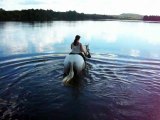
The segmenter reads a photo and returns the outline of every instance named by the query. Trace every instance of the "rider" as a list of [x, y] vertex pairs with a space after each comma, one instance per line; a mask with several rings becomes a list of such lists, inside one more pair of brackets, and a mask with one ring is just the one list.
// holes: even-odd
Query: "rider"
[[[78, 35], [75, 36], [75, 38], [72, 44], [71, 44], [71, 48], [72, 50], [70, 54], [78, 54], [81, 55], [85, 61], [85, 56], [87, 56], [83, 48], [82, 45], [79, 41], [80, 40], [80, 36]], [[83, 54], [84, 53], [84, 54]], [[84, 56], [85, 55], [85, 56]]]

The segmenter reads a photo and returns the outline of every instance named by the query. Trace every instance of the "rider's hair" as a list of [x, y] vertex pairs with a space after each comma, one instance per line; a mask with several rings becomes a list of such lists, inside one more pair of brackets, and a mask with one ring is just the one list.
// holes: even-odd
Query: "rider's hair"
[[75, 45], [77, 45], [77, 41], [81, 38], [80, 37], [79, 35], [76, 35], [73, 43]]

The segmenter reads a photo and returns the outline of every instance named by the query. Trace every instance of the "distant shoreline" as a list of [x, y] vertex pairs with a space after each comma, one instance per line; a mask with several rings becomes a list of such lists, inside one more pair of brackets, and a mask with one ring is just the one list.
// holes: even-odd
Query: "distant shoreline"
[[19, 10], [11, 11], [6, 11], [2, 9], [0, 9], [0, 21], [45, 21], [62, 20], [74, 21], [79, 20], [92, 20], [109, 19], [115, 19], [115, 17], [110, 15], [106, 15], [90, 14], [78, 13], [75, 11], [60, 12], [56, 12], [51, 10], [33, 9], [24, 10], [18, 11]]
[[0, 21], [22, 21], [27, 22], [42, 21], [54, 21], [61, 20], [70, 21], [87, 20], [114, 20], [131, 21], [159, 21], [160, 23], [160, 16], [145, 16], [136, 14], [132, 14], [128, 13], [129, 14], [113, 15], [107, 15], [95, 14], [91, 14], [79, 13], [75, 11], [60, 12], [56, 12], [52, 10], [35, 9], [19, 10], [8, 11], [1, 9], [0, 10]]

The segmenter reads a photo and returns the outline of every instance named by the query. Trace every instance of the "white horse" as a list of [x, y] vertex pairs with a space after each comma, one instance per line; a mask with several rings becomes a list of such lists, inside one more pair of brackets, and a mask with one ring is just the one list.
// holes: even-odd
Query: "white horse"
[[[86, 66], [86, 62], [82, 56], [78, 54], [70, 54], [66, 56], [64, 62], [64, 74], [66, 74], [66, 77], [63, 78], [63, 82], [66, 84], [67, 83], [74, 77], [75, 73], [78, 75], [85, 67]], [[89, 49], [89, 45], [84, 45], [83, 48], [85, 52], [85, 53], [84, 56], [89, 58], [91, 57], [90, 54]], [[86, 53], [87, 56], [85, 56]]]

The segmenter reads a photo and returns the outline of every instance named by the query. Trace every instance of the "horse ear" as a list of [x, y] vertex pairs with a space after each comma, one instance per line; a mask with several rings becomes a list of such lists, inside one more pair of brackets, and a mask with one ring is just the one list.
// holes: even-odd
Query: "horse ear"
[[89, 48], [89, 44], [87, 44], [86, 47], [87, 51]]

